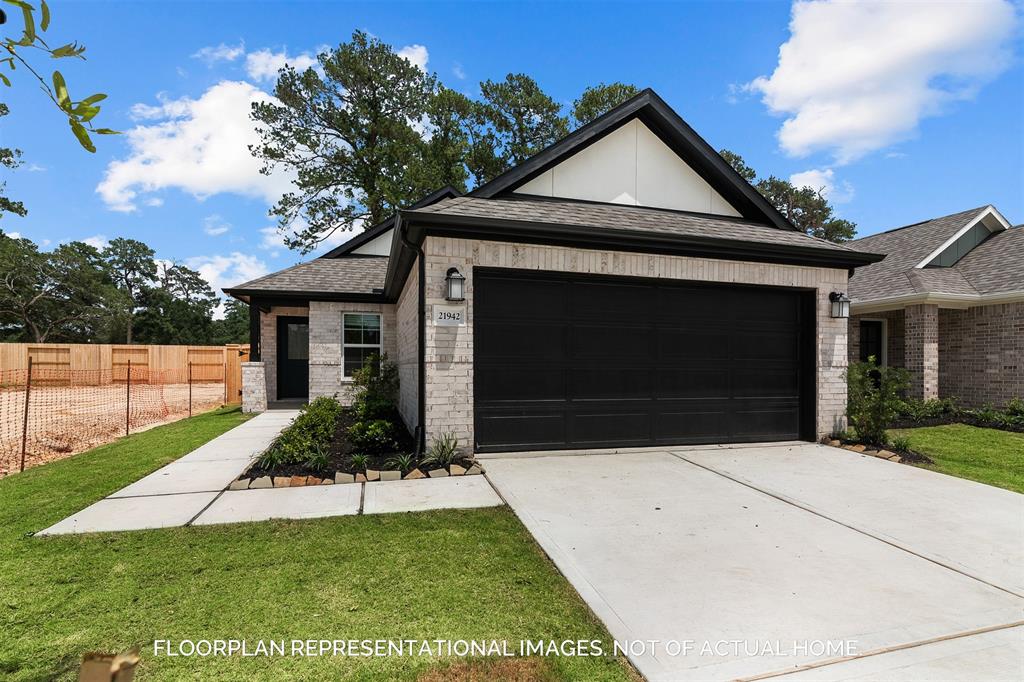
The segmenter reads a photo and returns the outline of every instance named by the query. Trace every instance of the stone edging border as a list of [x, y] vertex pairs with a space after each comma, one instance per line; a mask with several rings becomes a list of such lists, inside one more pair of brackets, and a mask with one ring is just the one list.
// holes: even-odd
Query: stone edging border
[[230, 491], [275, 488], [282, 488], [372, 482], [379, 482], [460, 476], [479, 475], [484, 474], [484, 469], [477, 463], [473, 463], [468, 469], [456, 464], [451, 464], [448, 470], [443, 468], [431, 470], [425, 473], [419, 469], [414, 469], [402, 477], [400, 470], [367, 470], [365, 474], [351, 474], [343, 472], [336, 472], [334, 477], [321, 478], [313, 476], [264, 476], [257, 478], [250, 478], [244, 475], [233, 481], [226, 489]]

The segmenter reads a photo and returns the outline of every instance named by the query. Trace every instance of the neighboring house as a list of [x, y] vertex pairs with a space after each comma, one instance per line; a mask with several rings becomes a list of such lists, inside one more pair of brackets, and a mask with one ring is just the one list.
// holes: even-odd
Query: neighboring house
[[1024, 228], [1011, 226], [993, 206], [986, 206], [884, 232], [851, 242], [854, 247], [887, 255], [885, 260], [857, 270], [851, 279], [850, 358], [852, 362], [874, 356], [880, 363], [904, 367], [912, 372], [910, 394], [919, 398], [955, 398], [964, 406], [1002, 405], [1014, 397], [1024, 396]]
[[245, 409], [264, 410], [268, 401], [346, 393], [352, 372], [371, 354], [385, 352], [400, 367], [400, 414], [421, 443], [449, 431], [477, 451], [556, 449], [698, 443], [816, 439], [845, 426], [848, 320], [830, 317], [830, 293], [846, 291], [849, 271], [883, 257], [807, 236], [796, 229], [653, 92], [649, 89], [464, 197], [446, 188], [319, 258], [229, 289], [228, 293], [250, 303], [252, 359], [244, 368]]

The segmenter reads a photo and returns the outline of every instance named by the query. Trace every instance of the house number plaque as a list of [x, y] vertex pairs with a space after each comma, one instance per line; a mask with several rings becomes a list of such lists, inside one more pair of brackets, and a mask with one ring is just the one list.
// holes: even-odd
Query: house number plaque
[[433, 309], [434, 324], [437, 326], [465, 326], [466, 320], [466, 311], [464, 306], [440, 305], [435, 305]]

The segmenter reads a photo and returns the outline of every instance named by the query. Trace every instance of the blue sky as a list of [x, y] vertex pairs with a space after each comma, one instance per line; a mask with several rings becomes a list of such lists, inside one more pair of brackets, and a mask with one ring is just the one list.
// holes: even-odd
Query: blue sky
[[568, 104], [589, 84], [618, 80], [652, 87], [715, 147], [735, 150], [760, 172], [828, 184], [841, 215], [858, 223], [861, 235], [985, 204], [994, 203], [1014, 224], [1024, 221], [1024, 71], [1020, 59], [1020, 8], [996, 2], [971, 5], [904, 4], [869, 7], [823, 2], [794, 6], [787, 2], [528, 4], [473, 3], [53, 2], [50, 42], [77, 40], [88, 46], [88, 62], [61, 65], [75, 98], [100, 91], [110, 94], [98, 123], [132, 133], [99, 139], [95, 156], [78, 149], [61, 117], [22, 73], [5, 96], [12, 113], [0, 126], [0, 142], [23, 149], [25, 166], [7, 177], [9, 193], [28, 206], [28, 218], [4, 217], [0, 227], [51, 246], [62, 241], [130, 236], [151, 244], [162, 258], [190, 263], [221, 287], [293, 264], [302, 258], [280, 247], [265, 211], [287, 179], [258, 177], [240, 149], [246, 138], [244, 115], [249, 100], [273, 89], [268, 73], [285, 52], [293, 61], [349, 38], [353, 29], [365, 29], [422, 62], [449, 86], [474, 95], [478, 81], [520, 71], [531, 75], [555, 98]]

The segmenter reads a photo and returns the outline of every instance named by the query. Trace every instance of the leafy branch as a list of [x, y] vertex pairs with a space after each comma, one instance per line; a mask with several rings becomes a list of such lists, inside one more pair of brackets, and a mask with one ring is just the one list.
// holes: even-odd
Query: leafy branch
[[[29, 50], [39, 50], [54, 59], [75, 58], [84, 60], [85, 47], [73, 42], [52, 49], [36, 30], [35, 8], [24, 0], [1, 0], [5, 4], [17, 7], [22, 11], [24, 28], [20, 39], [7, 36], [0, 39], [0, 54], [6, 52], [8, 56], [0, 58], [0, 66], [6, 65], [13, 72], [19, 64], [39, 81], [41, 88], [58, 109], [67, 115], [69, 126], [82, 147], [91, 153], [96, 151], [89, 133], [104, 135], [117, 134], [119, 132], [108, 128], [96, 128], [92, 122], [100, 110], [98, 103], [106, 98], [106, 94], [98, 93], [80, 100], [73, 100], [70, 96], [65, 79], [59, 70], [55, 70], [48, 81], [25, 57], [23, 53]], [[39, 32], [46, 32], [50, 24], [51, 14], [45, 0], [40, 0]], [[0, 70], [0, 82], [9, 87], [13, 84], [8, 76]], [[6, 14], [0, 9], [0, 24], [6, 23]]]

